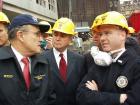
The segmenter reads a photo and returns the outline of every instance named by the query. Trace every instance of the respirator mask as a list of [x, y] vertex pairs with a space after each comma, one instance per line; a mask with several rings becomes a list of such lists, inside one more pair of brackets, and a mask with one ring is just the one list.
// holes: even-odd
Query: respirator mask
[[47, 42], [44, 38], [41, 42], [40, 40], [40, 44], [41, 48], [45, 50], [47, 45]]
[[112, 62], [112, 57], [110, 56], [111, 55], [106, 52], [104, 52], [100, 51], [98, 47], [97, 46], [93, 46], [91, 49], [91, 54], [94, 60], [95, 64], [96, 64], [100, 66], [109, 66]]

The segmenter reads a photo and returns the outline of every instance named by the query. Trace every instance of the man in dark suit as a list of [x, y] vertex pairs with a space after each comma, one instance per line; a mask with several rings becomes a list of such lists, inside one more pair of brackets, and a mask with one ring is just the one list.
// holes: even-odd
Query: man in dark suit
[[55, 103], [55, 94], [54, 94], [50, 75], [50, 71], [48, 63], [44, 57], [43, 55], [38, 55], [41, 51], [40, 42], [40, 32], [47, 31], [50, 27], [46, 25], [40, 25], [35, 17], [34, 17], [30, 15], [24, 14], [22, 15], [16, 16], [9, 27], [9, 38], [11, 45], [9, 46], [0, 48], [0, 85], [1, 83], [0, 90], [0, 105], [54, 105]]
[[[52, 41], [53, 45], [53, 49], [51, 49], [45, 52], [47, 54], [45, 54], [50, 63], [54, 81], [56, 94], [56, 101], [57, 105], [77, 105], [76, 102], [76, 90], [79, 84], [85, 73], [84, 70], [84, 58], [83, 56], [73, 52], [69, 51], [67, 48], [72, 40], [72, 38], [75, 34], [74, 29], [74, 25], [72, 21], [70, 19], [66, 18], [59, 18], [54, 25], [53, 29], [53, 37]], [[62, 56], [63, 53], [63, 58]]]

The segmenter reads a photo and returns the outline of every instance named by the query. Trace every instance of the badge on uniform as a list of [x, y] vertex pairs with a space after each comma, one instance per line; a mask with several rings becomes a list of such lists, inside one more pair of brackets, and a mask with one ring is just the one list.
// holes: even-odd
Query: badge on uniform
[[3, 77], [5, 78], [9, 78], [9, 79], [14, 77], [14, 75], [8, 74], [4, 74]]
[[123, 76], [119, 76], [116, 81], [117, 86], [121, 88], [125, 88], [128, 84], [128, 80], [127, 77]]
[[36, 78], [38, 80], [44, 79], [42, 78], [46, 76], [44, 75], [40, 75], [33, 77]]

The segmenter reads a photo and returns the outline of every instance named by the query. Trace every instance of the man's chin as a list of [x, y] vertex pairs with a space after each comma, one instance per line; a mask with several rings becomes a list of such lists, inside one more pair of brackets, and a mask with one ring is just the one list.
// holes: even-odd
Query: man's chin
[[104, 48], [101, 49], [105, 52], [110, 52], [110, 49]]
[[0, 47], [3, 47], [5, 45], [0, 45]]

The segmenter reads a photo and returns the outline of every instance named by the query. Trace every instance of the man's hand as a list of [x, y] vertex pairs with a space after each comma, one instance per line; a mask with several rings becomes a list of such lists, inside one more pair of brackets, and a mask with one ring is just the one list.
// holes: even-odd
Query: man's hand
[[47, 42], [47, 48], [49, 49], [53, 47], [52, 42], [52, 37], [48, 36], [50, 37], [45, 38], [45, 39]]
[[95, 81], [94, 80], [90, 81], [92, 82], [88, 81], [85, 83], [86, 87], [92, 90], [94, 90], [98, 91], [98, 87]]

